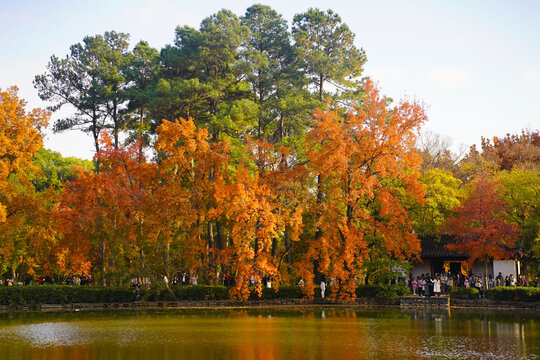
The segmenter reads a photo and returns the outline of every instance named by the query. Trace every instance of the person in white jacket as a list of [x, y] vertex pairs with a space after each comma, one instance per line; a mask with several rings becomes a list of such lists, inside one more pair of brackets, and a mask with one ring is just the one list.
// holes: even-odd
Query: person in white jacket
[[325, 297], [325, 295], [326, 285], [324, 281], [321, 281], [320, 287], [321, 291], [321, 298], [324, 299]]
[[441, 292], [441, 284], [440, 280], [438, 276], [437, 276], [432, 280], [433, 282], [433, 291], [435, 295], [435, 296], [439, 297]]

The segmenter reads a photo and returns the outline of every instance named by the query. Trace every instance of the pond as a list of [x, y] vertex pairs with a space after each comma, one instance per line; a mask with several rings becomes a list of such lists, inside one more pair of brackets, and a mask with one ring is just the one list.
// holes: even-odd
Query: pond
[[533, 312], [506, 312], [402, 310], [398, 309], [366, 310], [335, 308], [290, 310], [171, 310], [136, 312], [21, 313], [0, 314], [0, 359], [220, 359], [432, 359], [540, 359], [540, 314]]

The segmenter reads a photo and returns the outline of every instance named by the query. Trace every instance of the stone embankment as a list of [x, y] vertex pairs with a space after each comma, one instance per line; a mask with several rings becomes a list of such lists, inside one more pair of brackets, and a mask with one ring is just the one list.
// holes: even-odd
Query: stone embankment
[[419, 307], [423, 308], [427, 307], [432, 308], [450, 308], [450, 299], [448, 296], [438, 297], [433, 297], [429, 298], [414, 296], [408, 296], [400, 299], [400, 307], [404, 307], [408, 308], [413, 307]]
[[177, 309], [216, 309], [239, 308], [292, 308], [335, 307], [390, 307], [413, 308], [446, 309], [451, 308], [474, 308], [520, 310], [535, 310], [540, 311], [540, 302], [498, 301], [487, 299], [468, 300], [458, 299], [452, 299], [446, 296], [442, 297], [423, 298], [411, 296], [398, 299], [371, 299], [361, 298], [349, 303], [333, 303], [326, 301], [309, 301], [302, 299], [286, 299], [254, 300], [245, 302], [226, 300], [182, 301], [163, 301], [141, 302], [111, 303], [83, 303], [61, 304], [47, 304], [27, 306], [0, 306], [0, 313], [27, 311], [57, 312], [66, 311], [128, 310]]
[[488, 299], [461, 299], [451, 298], [447, 296], [435, 297], [428, 298], [413, 296], [408, 296], [400, 299], [400, 307], [405, 308], [474, 308], [497, 309], [515, 309], [540, 310], [540, 302], [510, 301], [500, 301]]

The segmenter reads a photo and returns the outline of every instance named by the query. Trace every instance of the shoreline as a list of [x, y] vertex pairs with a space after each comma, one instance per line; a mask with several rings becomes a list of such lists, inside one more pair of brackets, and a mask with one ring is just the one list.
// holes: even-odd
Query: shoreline
[[290, 309], [337, 308], [360, 309], [379, 308], [439, 310], [462, 310], [466, 309], [479, 310], [514, 311], [518, 310], [533, 311], [540, 311], [540, 302], [498, 301], [487, 299], [470, 300], [446, 298], [444, 302], [440, 298], [422, 299], [422, 301], [413, 301], [420, 298], [413, 298], [407, 297], [394, 299], [357, 299], [356, 301], [347, 303], [312, 301], [301, 299], [283, 299], [240, 301], [224, 300], [186, 301], [158, 301], [136, 302], [104, 303], [81, 303], [59, 304], [21, 305], [0, 305], [0, 314], [16, 312], [68, 312], [91, 311], [113, 311], [118, 310], [122, 311], [155, 310], [209, 310], [262, 309]]

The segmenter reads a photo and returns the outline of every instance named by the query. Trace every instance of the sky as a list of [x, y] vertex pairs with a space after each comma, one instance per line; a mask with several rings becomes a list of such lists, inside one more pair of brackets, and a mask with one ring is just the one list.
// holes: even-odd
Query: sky
[[[460, 1], [413, 0], [393, 1], [344, 1], [284, 1], [260, 1], [273, 8], [291, 24], [293, 16], [314, 7], [324, 10], [333, 9], [356, 35], [355, 44], [365, 50], [368, 59], [364, 74], [378, 82], [382, 92], [396, 101], [403, 98], [416, 100], [425, 104], [429, 118], [423, 130], [450, 137], [454, 151], [479, 143], [483, 137], [503, 136], [508, 133], [519, 133], [523, 129], [540, 129], [540, 1]], [[19, 97], [27, 100], [29, 109], [49, 105], [40, 100], [32, 82], [35, 75], [43, 74], [51, 56], [66, 57], [71, 45], [81, 42], [85, 36], [101, 34], [113, 30], [130, 34], [132, 46], [142, 39], [158, 49], [173, 42], [175, 27], [187, 25], [198, 28], [203, 19], [225, 8], [240, 16], [256, 1], [222, 1], [204, 0], [190, 1], [156, 0], [85, 1], [79, 0], [22, 1], [0, 0], [0, 89], [15, 85], [19, 87]], [[93, 155], [92, 138], [76, 131], [54, 134], [48, 129], [44, 140], [45, 147], [65, 155], [91, 159]], [[51, 125], [62, 113], [57, 113], [52, 116]]]

